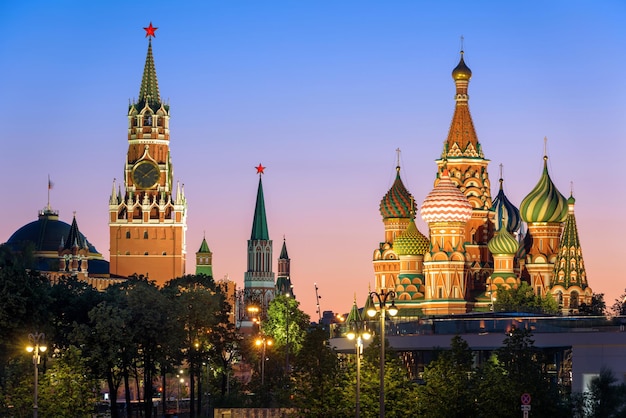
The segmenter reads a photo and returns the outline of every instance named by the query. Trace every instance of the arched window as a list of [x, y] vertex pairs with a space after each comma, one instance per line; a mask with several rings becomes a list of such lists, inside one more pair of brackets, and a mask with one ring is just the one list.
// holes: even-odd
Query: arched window
[[127, 231], [126, 234], [126, 239], [130, 239], [131, 237], [131, 235], [130, 231]]
[[152, 115], [148, 113], [144, 117], [144, 121], [143, 126], [152, 126]]
[[148, 239], [148, 232], [146, 231], [144, 231], [144, 239]]

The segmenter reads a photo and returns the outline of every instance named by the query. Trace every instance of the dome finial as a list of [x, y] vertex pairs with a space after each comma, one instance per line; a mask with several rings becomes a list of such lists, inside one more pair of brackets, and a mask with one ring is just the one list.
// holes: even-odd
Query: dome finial
[[464, 38], [465, 37], [461, 36], [461, 41], [460, 60], [457, 66], [453, 69], [452, 74], [453, 79], [456, 81], [464, 80], [468, 82], [472, 75], [471, 70], [467, 66], [464, 61]]
[[401, 152], [400, 148], [398, 148], [396, 149], [397, 157], [397, 164], [396, 169], [399, 173], [400, 167], [400, 156]]

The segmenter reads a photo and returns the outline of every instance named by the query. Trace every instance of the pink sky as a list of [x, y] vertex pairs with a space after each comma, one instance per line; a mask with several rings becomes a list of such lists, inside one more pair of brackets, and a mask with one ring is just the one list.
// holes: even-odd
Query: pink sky
[[269, 228], [276, 260], [286, 235], [294, 290], [303, 310], [316, 319], [314, 282], [319, 286], [321, 309], [348, 312], [355, 292], [361, 305], [373, 280], [372, 255], [385, 233], [377, 206], [395, 178], [396, 148], [401, 148], [402, 179], [420, 206], [432, 185], [454, 108], [454, 85], [450, 75], [459, 58], [460, 38], [463, 34], [466, 63], [474, 73], [469, 88], [471, 113], [487, 159], [495, 196], [500, 163], [504, 164], [505, 192], [516, 206], [537, 183], [542, 170], [543, 138], [548, 137], [549, 172], [558, 189], [567, 196], [573, 181], [578, 226], [590, 286], [611, 305], [626, 287], [622, 274], [626, 228], [620, 216], [626, 204], [621, 172], [626, 135], [623, 70], [626, 66], [626, 6], [622, 1], [586, 2], [532, 2], [525, 5], [455, 2], [442, 4], [402, 1], [380, 2], [363, 0], [340, 2], [185, 2], [184, 6], [156, 0], [148, 9], [144, 3], [113, 2], [78, 5], [67, 1], [0, 4], [0, 121], [3, 148], [0, 165], [6, 183], [0, 237], [4, 242], [16, 229], [33, 220], [46, 203], [48, 174], [55, 184], [50, 203], [69, 224], [74, 210], [81, 230], [108, 260], [108, 201], [113, 178], [122, 179], [127, 142], [127, 104], [138, 94], [147, 45], [143, 29], [151, 20], [158, 29], [153, 47], [161, 95], [171, 104], [171, 145], [175, 179], [184, 183], [188, 204], [188, 272], [194, 273], [194, 256], [205, 233], [213, 254], [215, 278], [228, 276], [242, 286], [257, 186], [256, 164], [267, 166], [263, 180]]

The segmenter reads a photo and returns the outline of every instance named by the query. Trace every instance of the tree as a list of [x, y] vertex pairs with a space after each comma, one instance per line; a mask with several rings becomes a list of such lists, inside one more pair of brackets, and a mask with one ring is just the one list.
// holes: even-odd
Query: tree
[[579, 308], [579, 315], [602, 316], [606, 316], [606, 304], [604, 300], [604, 293], [598, 293], [600, 294], [593, 293], [592, 297], [591, 304], [589, 305], [582, 303]]
[[626, 288], [624, 292], [624, 293], [621, 294], [618, 299], [615, 299], [614, 303], [611, 308], [611, 313], [615, 316], [625, 316], [626, 314]]
[[473, 386], [474, 384], [473, 354], [467, 342], [459, 336], [455, 336], [451, 342], [451, 349], [440, 353], [438, 357], [425, 368], [423, 380], [426, 384], [418, 388], [418, 397], [421, 416], [431, 418], [464, 417], [472, 417], [477, 416], [475, 402], [476, 398]]
[[537, 296], [532, 288], [527, 282], [522, 281], [518, 287], [505, 288], [498, 285], [497, 298], [494, 303], [494, 311], [521, 312], [530, 312], [550, 314], [555, 314], [559, 313], [559, 308], [557, 302], [549, 292], [545, 297]]
[[[275, 402], [280, 406], [285, 407], [291, 405], [292, 395], [291, 369], [293, 360], [301, 350], [310, 321], [310, 317], [298, 308], [299, 303], [296, 299], [283, 295], [279, 295], [270, 302], [267, 313], [267, 317], [261, 324], [261, 332], [274, 340], [274, 352], [279, 353], [280, 359], [283, 365], [283, 373], [271, 373], [271, 377], [267, 384], [274, 386], [273, 394]], [[277, 356], [272, 356], [271, 361], [277, 360]], [[266, 372], [267, 366], [271, 366], [271, 362], [266, 364]]]
[[602, 368], [599, 375], [591, 380], [588, 387], [588, 392], [585, 401], [585, 415], [590, 418], [611, 418], [624, 417], [626, 414], [626, 384], [622, 383], [618, 383], [616, 378], [610, 369]]
[[98, 397], [97, 382], [90, 373], [80, 350], [73, 346], [69, 346], [50, 362], [50, 366], [40, 380], [39, 399], [39, 405], [43, 417], [68, 417], [91, 416]]
[[322, 326], [315, 326], [306, 333], [302, 349], [294, 360], [294, 369], [292, 375], [294, 382], [294, 406], [298, 408], [302, 417], [310, 417], [348, 416], [352, 414], [354, 402], [345, 404], [343, 396], [344, 389], [349, 386], [354, 387], [353, 383], [346, 380], [347, 376], [336, 353], [327, 343], [327, 333]]
[[28, 333], [39, 332], [50, 333], [51, 329], [47, 324], [48, 308], [51, 301], [49, 280], [37, 272], [26, 268], [29, 257], [28, 253], [14, 254], [7, 245], [0, 245], [0, 370], [0, 395], [7, 390], [7, 379], [12, 378], [8, 375], [7, 366], [11, 358], [21, 356], [26, 345]]
[[[222, 367], [226, 361], [227, 370], [231, 357], [234, 340], [234, 327], [229, 323], [228, 316], [230, 309], [222, 292], [216, 285], [212, 277], [204, 275], [187, 275], [172, 280], [167, 283], [163, 290], [166, 295], [175, 314], [174, 320], [183, 330], [181, 351], [189, 367], [190, 377], [190, 413], [193, 417], [196, 410], [195, 399], [195, 383], [198, 376], [198, 411], [200, 413], [202, 388], [201, 387], [203, 364], [209, 362]], [[226, 388], [226, 370], [222, 369], [224, 392]]]
[[[384, 385], [385, 397], [385, 416], [389, 418], [414, 416], [418, 416], [417, 411], [418, 394], [416, 385], [411, 381], [407, 368], [402, 362], [397, 353], [386, 340]], [[380, 336], [376, 335], [364, 350], [361, 371], [361, 417], [366, 418], [373, 418], [378, 416], [379, 412], [380, 367], [380, 348], [381, 341]], [[344, 389], [345, 398], [348, 405], [352, 405], [354, 401], [354, 379]]]

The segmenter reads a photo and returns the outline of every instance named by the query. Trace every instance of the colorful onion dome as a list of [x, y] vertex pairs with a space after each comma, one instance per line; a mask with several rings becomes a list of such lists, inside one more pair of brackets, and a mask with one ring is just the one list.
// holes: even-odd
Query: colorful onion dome
[[427, 237], [419, 231], [412, 217], [406, 230], [398, 237], [393, 241], [393, 248], [398, 256], [407, 255], [423, 255], [430, 250], [430, 243]]
[[505, 228], [501, 228], [496, 234], [488, 243], [488, 248], [491, 253], [494, 254], [515, 255], [518, 251], [519, 247], [519, 244], [515, 237]]
[[504, 193], [503, 188], [503, 179], [499, 178], [500, 186], [499, 192], [492, 202], [492, 210], [494, 210], [496, 215], [496, 230], [501, 230], [503, 225], [504, 225], [507, 230], [512, 233], [517, 231], [521, 225], [521, 219], [520, 212], [508, 199]]
[[463, 57], [465, 51], [460, 51], [461, 56], [459, 64], [454, 68], [452, 72], [452, 76], [454, 80], [469, 80], [473, 74], [469, 68], [465, 63]]
[[547, 168], [547, 161], [548, 157], [544, 155], [544, 166], [542, 175], [539, 181], [535, 187], [522, 201], [520, 207], [521, 218], [528, 223], [537, 222], [556, 223], [565, 221], [568, 212], [567, 201], [565, 197], [561, 194], [551, 180]]
[[421, 217], [426, 223], [443, 222], [466, 222], [471, 218], [472, 212], [472, 207], [466, 196], [460, 191], [454, 183], [450, 179], [446, 168], [442, 173], [438, 183], [428, 195], [422, 204], [421, 213]]
[[409, 192], [405, 187], [400, 177], [400, 166], [396, 166], [396, 178], [391, 188], [382, 199], [380, 205], [380, 212], [383, 218], [383, 219], [392, 218], [410, 218], [412, 213], [416, 212], [416, 206], [411, 194]]

